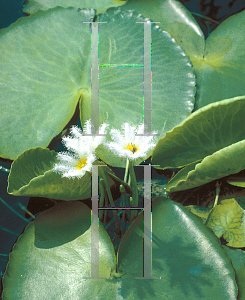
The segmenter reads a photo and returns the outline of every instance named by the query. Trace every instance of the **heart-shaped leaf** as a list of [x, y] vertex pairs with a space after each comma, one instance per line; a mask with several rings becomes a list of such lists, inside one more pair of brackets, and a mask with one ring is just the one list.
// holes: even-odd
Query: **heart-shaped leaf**
[[147, 280], [134, 278], [143, 276], [143, 213], [139, 215], [124, 236], [119, 247], [118, 258], [118, 271], [115, 273], [115, 256], [113, 247], [108, 235], [100, 223], [99, 228], [99, 268], [99, 275], [108, 279], [83, 279], [91, 274], [91, 247], [90, 210], [81, 203], [73, 202], [62, 202], [41, 214], [30, 224], [26, 228], [24, 232], [19, 238], [10, 255], [6, 271], [3, 278], [3, 299], [25, 299], [27, 294], [30, 299], [58, 298], [77, 299], [125, 299], [129, 300], [138, 299], [201, 299], [237, 299], [237, 289], [234, 270], [229, 259], [216, 236], [200, 220], [181, 205], [167, 199], [159, 198], [153, 202], [152, 221], [152, 275], [158, 279]]
[[27, 0], [23, 8], [23, 12], [30, 14], [34, 13], [40, 10], [46, 10], [59, 6], [66, 8], [70, 7], [83, 8], [89, 8], [96, 9], [98, 13], [102, 13], [106, 11], [109, 7], [116, 7], [122, 5], [127, 1], [125, 0], [72, 0], [68, 0], [70, 1], [64, 0]]
[[[245, 133], [244, 129], [245, 125], [245, 121], [244, 117], [245, 113], [245, 96], [225, 100], [210, 104], [192, 114], [177, 126], [170, 131], [162, 138], [159, 141], [153, 152], [152, 159], [152, 164], [159, 164], [163, 168], [179, 168], [199, 160], [222, 149], [245, 139]], [[229, 151], [224, 159], [231, 153]]]
[[[82, 178], [68, 179], [70, 178], [63, 177], [52, 170], [57, 160], [57, 153], [46, 148], [37, 147], [39, 148], [29, 149], [24, 152], [12, 163], [10, 173], [8, 179], [8, 186], [7, 190], [9, 194], [23, 196], [34, 196], [45, 197], [63, 200], [74, 200], [90, 198], [91, 196], [91, 173], [87, 171]], [[113, 180], [109, 177], [107, 177], [110, 187], [114, 184]], [[99, 165], [103, 163], [96, 161], [93, 163]], [[107, 167], [105, 167], [107, 172], [113, 172]]]
[[206, 222], [206, 225], [213, 230], [217, 237], [223, 236], [226, 241], [228, 242], [227, 246], [240, 248], [245, 246], [245, 230], [244, 211], [239, 205], [235, 199], [225, 199], [227, 200], [222, 200], [220, 204], [214, 207], [211, 211]]
[[[144, 42], [144, 24], [136, 22], [142, 22], [145, 20], [136, 13], [129, 11], [122, 12], [118, 10], [98, 16], [97, 22], [108, 22], [99, 24], [99, 111], [100, 123], [105, 122], [115, 128], [120, 129], [124, 122], [132, 122], [135, 126], [143, 122], [143, 66], [144, 62], [143, 58]], [[151, 31], [152, 45], [152, 131], [157, 131], [160, 137], [187, 117], [193, 108], [193, 99], [195, 92], [195, 78], [189, 60], [185, 55], [180, 45], [175, 42], [169, 34], [152, 25]], [[97, 153], [101, 159], [110, 165], [118, 167], [126, 167], [126, 160], [118, 157], [105, 147], [99, 146]], [[83, 97], [80, 103], [81, 118], [82, 124], [91, 117], [91, 93], [86, 93]], [[137, 164], [143, 161], [144, 159], [137, 161]], [[107, 141], [111, 138], [108, 134]]]

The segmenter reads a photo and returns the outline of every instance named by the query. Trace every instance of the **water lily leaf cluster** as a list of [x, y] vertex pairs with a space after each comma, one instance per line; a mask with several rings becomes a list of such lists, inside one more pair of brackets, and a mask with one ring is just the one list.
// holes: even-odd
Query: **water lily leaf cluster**
[[[2, 85], [1, 101], [4, 114], [1, 120], [0, 155], [5, 158], [14, 159], [25, 150], [34, 147], [46, 147], [54, 137], [61, 131], [71, 118], [79, 102], [82, 126], [91, 116], [91, 32], [90, 23], [95, 17], [95, 10], [80, 10], [76, 8], [58, 8], [40, 11], [28, 17], [23, 18], [0, 32], [1, 54], [1, 65], [0, 74]], [[99, 118], [100, 124], [105, 122], [114, 127], [120, 129], [122, 122], [129, 121], [136, 125], [143, 121], [143, 67], [144, 25], [136, 22], [142, 22], [146, 20], [137, 13], [115, 11], [111, 10], [108, 14], [99, 15], [96, 20], [101, 22], [99, 32]], [[195, 77], [189, 60], [182, 49], [169, 34], [152, 25], [152, 62], [154, 86], [152, 93], [152, 130], [158, 131], [159, 137], [185, 119], [193, 109], [195, 90]], [[108, 163], [111, 157], [111, 165], [122, 166], [122, 162], [104, 149], [104, 155], [102, 159]], [[7, 122], [8, 118], [15, 119], [15, 124]]]
[[28, 225], [11, 252], [6, 272], [3, 279], [4, 292], [3, 299], [24, 299], [25, 295], [31, 298], [50, 298], [57, 297], [94, 299], [98, 294], [100, 298], [145, 299], [162, 299], [168, 297], [176, 297], [180, 299], [195, 299], [200, 298], [209, 299], [215, 296], [216, 299], [236, 299], [238, 290], [236, 285], [235, 274], [231, 262], [226, 253], [222, 248], [217, 238], [200, 220], [181, 205], [164, 198], [154, 199], [152, 212], [153, 222], [152, 250], [153, 254], [152, 265], [152, 275], [155, 279], [143, 281], [135, 277], [143, 277], [143, 212], [138, 216], [123, 238], [116, 258], [112, 243], [101, 222], [99, 226], [99, 279], [83, 279], [91, 276], [91, 232], [90, 211], [83, 203], [75, 202], [62, 202], [57, 204], [52, 208], [42, 213], [32, 222]]
[[152, 160], [155, 164], [159, 163], [161, 168], [179, 168], [184, 167], [171, 179], [166, 187], [167, 191], [171, 192], [188, 189], [201, 185], [222, 177], [237, 173], [245, 168], [244, 153], [245, 155], [245, 132], [244, 128], [245, 96], [220, 101], [206, 106], [198, 110], [192, 114], [181, 123], [166, 134], [158, 143], [153, 152]]

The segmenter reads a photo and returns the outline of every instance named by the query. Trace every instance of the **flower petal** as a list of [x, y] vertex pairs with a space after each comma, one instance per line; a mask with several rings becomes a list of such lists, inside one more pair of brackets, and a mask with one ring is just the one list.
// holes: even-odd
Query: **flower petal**
[[[139, 158], [146, 158], [149, 151], [155, 147], [156, 143], [154, 140], [154, 136], [146, 133], [145, 128], [143, 123], [137, 126], [133, 126], [128, 123], [123, 123], [121, 131], [112, 128], [110, 132], [111, 138], [115, 141], [106, 143], [106, 146], [115, 154], [121, 157], [127, 158], [131, 160], [135, 160]], [[136, 148], [132, 146], [135, 145], [137, 150], [131, 150]]]

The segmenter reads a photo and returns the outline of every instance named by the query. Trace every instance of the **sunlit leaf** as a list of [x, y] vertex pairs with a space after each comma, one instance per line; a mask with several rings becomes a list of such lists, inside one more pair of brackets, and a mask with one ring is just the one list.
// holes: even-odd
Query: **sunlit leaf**
[[227, 246], [236, 247], [245, 247], [245, 226], [244, 211], [238, 204], [235, 199], [225, 199], [227, 200], [222, 200], [220, 204], [214, 207], [211, 211], [207, 220], [206, 225], [211, 228], [218, 237], [222, 237], [228, 242]]
[[50, 142], [64, 127], [74, 114], [78, 101], [86, 82], [90, 82], [91, 33], [90, 24], [82, 22], [91, 20], [94, 16], [94, 11], [90, 10], [83, 11], [73, 8], [66, 9], [58, 8], [44, 12], [40, 12], [27, 18], [22, 18], [7, 28], [0, 31], [0, 77], [1, 91], [0, 95], [1, 111], [0, 125], [1, 129], [0, 138], [0, 156], [5, 158], [14, 159], [26, 149], [39, 146], [46, 147]]
[[168, 31], [175, 40], [180, 43], [186, 53], [190, 58], [197, 76], [197, 92], [195, 109], [200, 108], [210, 103], [237, 96], [245, 95], [245, 51], [244, 47], [245, 37], [244, 33], [245, 19], [245, 11], [232, 16], [223, 22], [210, 34], [206, 40], [202, 31], [192, 15], [179, 1], [171, 0], [129, 0], [126, 4], [122, 6], [122, 9], [134, 9], [139, 13], [155, 22], [160, 22], [158, 24], [162, 30]]
[[186, 54], [190, 57], [196, 57], [202, 59], [205, 46], [205, 38], [203, 33], [201, 29], [195, 19], [185, 6], [178, 1], [174, 0], [128, 0], [126, 4], [121, 7], [121, 9], [131, 9], [136, 11], [141, 14], [145, 17], [150, 19], [155, 22], [159, 22], [157, 24], [161, 29], [170, 33], [178, 43], [180, 43], [184, 50]]
[[[7, 269], [3, 279], [3, 299], [80, 299], [82, 298], [89, 299], [92, 294], [96, 295], [97, 290], [103, 284], [104, 280], [83, 279], [82, 277], [91, 277], [91, 210], [84, 204], [80, 202], [61, 202], [42, 213], [32, 222], [27, 226], [24, 232], [19, 238], [10, 254]], [[112, 243], [108, 234], [100, 222], [99, 229], [99, 276], [110, 278], [111, 269], [115, 269], [116, 261], [114, 249]], [[91, 288], [96, 281], [97, 288]], [[109, 296], [111, 292], [107, 290]], [[89, 297], [84, 297], [86, 293]]]
[[191, 213], [181, 205], [169, 200], [162, 198], [157, 198], [153, 201], [152, 216], [152, 277], [155, 279], [149, 280], [145, 280], [143, 285], [141, 280], [135, 280], [135, 277], [143, 277], [143, 213], [141, 213], [127, 231], [124, 236], [119, 247], [118, 260], [118, 270], [127, 273], [120, 278], [123, 279], [125, 275], [132, 280], [125, 280], [122, 284], [122, 289], [125, 288], [125, 298], [128, 299], [133, 294], [142, 299], [221, 299], [236, 299], [236, 292], [235, 275], [229, 259], [225, 254], [217, 237], [204, 225], [200, 219]]
[[227, 180], [228, 183], [235, 186], [244, 187], [245, 189], [245, 181], [243, 180], [238, 180], [240, 181], [236, 180]]
[[[181, 167], [202, 159], [216, 152], [216, 157], [220, 153], [217, 151], [229, 146], [245, 139], [245, 121], [244, 117], [245, 113], [245, 96], [225, 100], [210, 104], [192, 114], [181, 123], [170, 131], [166, 133], [164, 137], [160, 139], [156, 147], [153, 152], [152, 160], [153, 164], [160, 164], [161, 168], [176, 167]], [[232, 160], [234, 155], [229, 151], [223, 159], [227, 161], [227, 155], [230, 155]]]
[[31, 299], [52, 299], [56, 298], [79, 299], [96, 299], [99, 294], [99, 299], [125, 299], [129, 300], [140, 299], [182, 299], [186, 300], [211, 299], [229, 300], [237, 298], [237, 289], [234, 270], [226, 253], [222, 248], [216, 236], [200, 220], [181, 205], [159, 197], [153, 204], [152, 221], [152, 276], [158, 278], [153, 280], [135, 279], [143, 276], [143, 212], [138, 216], [123, 238], [118, 253], [118, 268], [116, 272], [115, 256], [113, 246], [106, 231], [100, 222], [99, 227], [99, 275], [109, 279], [83, 279], [91, 276], [91, 211], [84, 204], [77, 202], [64, 202], [60, 203], [36, 217], [35, 221], [28, 225], [23, 233], [18, 239], [9, 257], [9, 261], [3, 279], [3, 299], [25, 299], [27, 295]]
[[202, 59], [195, 59], [191, 58], [197, 78], [197, 82], [198, 88], [196, 100], [196, 108], [202, 107], [212, 102], [237, 96], [241, 96], [245, 94], [245, 51], [244, 47], [245, 37], [244, 33], [245, 19], [245, 10], [239, 13], [230, 17], [219, 25], [209, 36], [206, 41], [205, 51]]
[[[100, 122], [107, 122], [111, 126], [121, 130], [121, 125], [125, 122], [131, 122], [135, 125], [139, 124], [143, 122], [143, 72], [144, 28], [144, 24], [136, 22], [145, 21], [137, 14], [131, 11], [121, 12], [118, 10], [98, 17], [97, 22], [108, 22], [99, 24], [99, 118]], [[189, 60], [185, 55], [179, 44], [176, 43], [167, 32], [163, 32], [158, 28], [152, 25], [151, 31], [152, 37], [152, 131], [158, 131], [159, 137], [164, 135], [166, 131], [170, 130], [189, 115], [193, 108], [193, 99], [195, 92], [195, 78]], [[120, 167], [126, 167], [126, 160], [118, 157], [104, 147], [99, 147], [98, 154], [101, 159], [110, 165]], [[91, 115], [91, 92], [83, 95], [80, 103], [81, 119], [83, 124]], [[145, 158], [136, 162], [136, 165], [145, 159]], [[109, 141], [109, 134], [107, 138]]]
[[245, 168], [245, 162], [244, 158], [245, 154], [245, 140], [235, 143], [216, 152], [211, 155], [207, 156], [200, 162], [195, 162], [188, 165], [179, 171], [168, 183], [165, 189], [170, 192], [184, 190], [192, 188], [199, 186], [228, 175], [237, 173]]

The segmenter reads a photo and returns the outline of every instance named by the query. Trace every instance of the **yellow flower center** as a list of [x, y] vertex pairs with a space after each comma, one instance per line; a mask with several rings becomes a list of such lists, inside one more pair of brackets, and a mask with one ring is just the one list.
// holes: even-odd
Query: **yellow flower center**
[[85, 158], [81, 158], [78, 162], [76, 166], [76, 169], [81, 170], [87, 163], [87, 159]]
[[129, 143], [125, 148], [126, 150], [130, 150], [133, 154], [139, 150], [139, 149], [135, 144]]

